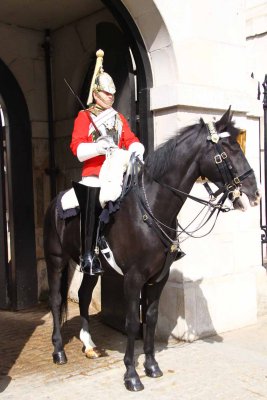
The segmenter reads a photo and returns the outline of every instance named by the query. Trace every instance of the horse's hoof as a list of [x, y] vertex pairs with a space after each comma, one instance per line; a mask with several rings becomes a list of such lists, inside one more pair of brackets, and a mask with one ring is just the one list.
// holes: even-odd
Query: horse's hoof
[[157, 364], [156, 365], [152, 365], [149, 367], [145, 367], [145, 372], [147, 376], [153, 378], [157, 378], [163, 376], [163, 373]]
[[95, 359], [101, 357], [103, 357], [107, 355], [104, 350], [98, 349], [97, 347], [93, 347], [95, 348], [92, 348], [86, 351], [85, 352], [86, 357], [90, 359]]
[[127, 390], [135, 392], [140, 391], [144, 389], [144, 385], [141, 382], [139, 378], [126, 378], [128, 379], [124, 379], [124, 383]]
[[56, 353], [53, 353], [53, 362], [58, 365], [62, 365], [67, 363], [67, 358], [64, 350]]

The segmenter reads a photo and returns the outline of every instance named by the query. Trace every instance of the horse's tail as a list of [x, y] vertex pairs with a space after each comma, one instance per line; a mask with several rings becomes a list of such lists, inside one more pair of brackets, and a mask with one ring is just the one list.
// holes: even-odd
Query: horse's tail
[[50, 305], [51, 309], [56, 308], [56, 307], [60, 301], [59, 312], [58, 318], [62, 325], [67, 319], [68, 304], [67, 302], [69, 285], [68, 272], [68, 259], [64, 253], [62, 243], [65, 224], [63, 220], [60, 220], [57, 214], [57, 209], [56, 205], [57, 199], [56, 197], [50, 204], [46, 212], [44, 222], [43, 241], [44, 253], [47, 269]]

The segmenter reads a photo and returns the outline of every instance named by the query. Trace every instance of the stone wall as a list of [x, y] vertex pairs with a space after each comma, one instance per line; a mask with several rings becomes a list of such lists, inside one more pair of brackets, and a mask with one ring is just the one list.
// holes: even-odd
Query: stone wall
[[[35, 211], [36, 250], [39, 280], [43, 282], [46, 289], [46, 275], [44, 275], [44, 280], [39, 277], [43, 275], [39, 261], [43, 259], [42, 238], [43, 216], [47, 205], [50, 199], [50, 192], [49, 179], [44, 170], [48, 167], [48, 133], [47, 112], [46, 81], [43, 44], [44, 40], [44, 33], [41, 32], [0, 23], [0, 38], [1, 58], [10, 70], [14, 76], [21, 88], [25, 97], [29, 112], [32, 132], [33, 176], [33, 180]], [[41, 292], [43, 284], [39, 286], [39, 293]]]
[[[151, 92], [151, 107], [154, 113], [155, 131], [155, 145], [162, 143], [180, 128], [196, 122], [201, 115], [207, 120], [219, 117], [231, 104], [237, 125], [247, 130], [247, 156], [259, 179], [259, 118], [262, 112], [256, 99], [256, 88], [247, 69], [246, 36], [246, 24], [244, 4], [242, 0], [223, 3], [206, 0], [200, 4], [192, 0], [176, 6], [172, 1], [155, 0], [156, 10], [151, 2], [147, 2], [144, 12], [136, 1], [134, 6], [130, 0], [125, 2], [143, 35], [151, 60], [154, 82]], [[164, 290], [160, 304], [159, 321], [157, 331], [159, 337], [171, 335], [188, 340], [193, 340], [199, 337], [236, 328], [255, 322], [257, 317], [257, 276], [262, 273], [259, 213], [258, 209], [250, 209], [245, 213], [233, 212], [228, 215], [222, 215], [215, 229], [208, 237], [196, 240], [190, 239], [183, 242], [182, 248], [188, 255], [172, 266], [170, 278]], [[192, 214], [197, 214], [197, 205], [187, 202], [178, 219], [182, 225], [192, 220]], [[198, 195], [206, 196], [200, 184], [196, 184], [192, 192]], [[148, 21], [152, 19], [156, 21], [151, 32]]]
[[[246, 44], [246, 51], [247, 69], [250, 74], [253, 73], [254, 78], [251, 84], [254, 93], [257, 92], [258, 85], [261, 93], [258, 103], [262, 111], [263, 91], [262, 84], [267, 73], [267, 56], [266, 52], [267, 40], [267, 3], [260, 0], [248, 0], [247, 2], [246, 17], [246, 35], [247, 39]], [[258, 315], [265, 315], [267, 308], [267, 285], [266, 270], [264, 269], [258, 272], [257, 281]], [[260, 122], [260, 143], [262, 167], [261, 175], [261, 179], [263, 190], [265, 181], [264, 170], [264, 120], [261, 113]], [[267, 250], [266, 245], [263, 245], [263, 257], [266, 268]], [[263, 219], [262, 223], [266, 225], [266, 221]], [[265, 199], [263, 196], [263, 204], [265, 204]], [[265, 195], [266, 187], [262, 194]]]

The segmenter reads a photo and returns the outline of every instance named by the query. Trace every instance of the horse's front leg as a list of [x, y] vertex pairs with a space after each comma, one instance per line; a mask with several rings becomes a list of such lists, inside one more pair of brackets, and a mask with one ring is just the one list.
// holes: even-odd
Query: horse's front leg
[[84, 345], [84, 349], [86, 357], [91, 358], [97, 358], [101, 356], [101, 353], [96, 346], [93, 341], [90, 334], [89, 327], [89, 314], [88, 312], [92, 297], [92, 293], [98, 279], [98, 276], [91, 276], [87, 274], [84, 274], [82, 282], [78, 292], [81, 322], [80, 339]]
[[144, 387], [135, 368], [134, 349], [135, 339], [139, 331], [140, 323], [139, 307], [140, 297], [140, 293], [142, 285], [136, 281], [138, 280], [125, 276], [124, 281], [124, 291], [127, 302], [126, 324], [125, 325], [127, 336], [127, 345], [125, 354], [124, 358], [124, 362], [126, 369], [124, 377], [124, 383], [126, 388], [131, 391], [139, 391], [144, 389]]
[[146, 375], [150, 377], [156, 378], [162, 376], [163, 374], [155, 358], [155, 351], [154, 344], [155, 334], [155, 330], [158, 318], [158, 309], [160, 296], [168, 278], [168, 274], [162, 281], [153, 285], [147, 285], [145, 292], [145, 298], [147, 306], [146, 315], [146, 331], [144, 341], [144, 347], [145, 359], [144, 366]]

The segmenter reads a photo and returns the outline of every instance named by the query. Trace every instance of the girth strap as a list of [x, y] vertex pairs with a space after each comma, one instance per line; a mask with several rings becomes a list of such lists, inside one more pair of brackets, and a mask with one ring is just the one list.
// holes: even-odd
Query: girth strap
[[154, 280], [153, 281], [153, 277], [148, 283], [148, 285], [152, 285], [159, 282], [164, 279], [169, 272], [171, 266], [174, 261], [176, 261], [178, 253], [178, 249], [174, 252], [171, 251], [169, 247], [164, 265], [161, 271], [159, 276]]

